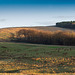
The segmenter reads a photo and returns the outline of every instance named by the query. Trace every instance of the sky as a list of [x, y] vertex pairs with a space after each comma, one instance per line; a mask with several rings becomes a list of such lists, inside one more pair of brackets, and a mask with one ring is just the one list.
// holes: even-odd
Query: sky
[[13, 27], [21, 27], [25, 26], [23, 27], [36, 26], [50, 26], [54, 25], [58, 22], [65, 21], [75, 21], [75, 0], [0, 0], [0, 28]]

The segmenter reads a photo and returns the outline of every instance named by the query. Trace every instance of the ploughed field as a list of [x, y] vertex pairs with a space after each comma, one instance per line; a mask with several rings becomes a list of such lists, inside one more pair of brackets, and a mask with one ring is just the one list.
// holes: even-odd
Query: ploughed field
[[75, 46], [66, 46], [50, 45], [33, 44], [23, 43], [18, 43], [4, 42], [0, 42], [0, 73], [23, 73], [27, 74], [32, 73], [75, 73]]

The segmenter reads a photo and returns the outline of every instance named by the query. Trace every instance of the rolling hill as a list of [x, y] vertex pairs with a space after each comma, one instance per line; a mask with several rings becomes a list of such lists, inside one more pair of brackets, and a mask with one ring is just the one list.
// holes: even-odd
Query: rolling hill
[[57, 31], [61, 31], [59, 30], [64, 31], [75, 31], [71, 29], [62, 28], [53, 26], [38, 26], [36, 27], [18, 27], [6, 28], [1, 28], [0, 31], [0, 41], [6, 41], [11, 35], [11, 33], [15, 33], [14, 34], [18, 31], [22, 29], [34, 29], [46, 31], [53, 31], [51, 32]]

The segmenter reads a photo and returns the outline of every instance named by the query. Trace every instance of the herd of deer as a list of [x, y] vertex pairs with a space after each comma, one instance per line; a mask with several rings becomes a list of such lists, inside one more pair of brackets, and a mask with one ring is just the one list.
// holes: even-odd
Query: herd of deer
[[59, 53], [61, 50], [65, 51], [63, 54], [63, 56], [65, 56], [69, 53], [66, 51], [72, 51], [72, 48], [58, 48], [56, 49]]
[[68, 54], [68, 51], [72, 51], [72, 48], [57, 48], [55, 49], [50, 49], [53, 51], [49, 52], [44, 52], [42, 53], [50, 55], [55, 54], [53, 52], [55, 51], [59, 53], [63, 52], [62, 53], [64, 57], [65, 56]]

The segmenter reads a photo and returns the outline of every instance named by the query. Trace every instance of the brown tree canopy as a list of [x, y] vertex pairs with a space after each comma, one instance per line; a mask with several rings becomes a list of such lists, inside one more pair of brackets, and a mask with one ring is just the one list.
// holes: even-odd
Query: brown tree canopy
[[26, 42], [39, 44], [37, 43], [41, 44], [45, 44], [56, 45], [75, 45], [75, 32], [71, 31], [73, 32], [65, 31], [58, 31], [54, 32], [48, 31], [43, 31], [31, 29], [30, 30], [24, 29], [22, 29], [17, 32], [16, 33], [16, 37], [12, 36], [14, 37], [11, 37], [16, 39], [13, 41]]

